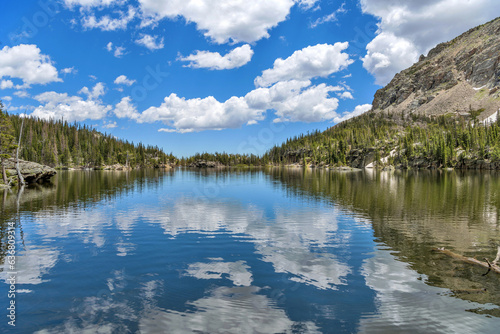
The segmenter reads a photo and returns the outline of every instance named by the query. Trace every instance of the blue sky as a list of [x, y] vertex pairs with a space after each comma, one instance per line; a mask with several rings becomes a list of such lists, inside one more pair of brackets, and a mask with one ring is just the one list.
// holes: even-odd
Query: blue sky
[[317, 129], [323, 130], [345, 119], [369, 110], [375, 91], [390, 81], [394, 74], [409, 66], [438, 43], [449, 40], [470, 28], [493, 19], [500, 10], [500, 3], [495, 0], [410, 0], [406, 1], [380, 0], [196, 0], [26, 0], [22, 2], [3, 1], [0, 10], [0, 97], [9, 112], [85, 123], [120, 138], [159, 146], [179, 156], [202, 152], [222, 151], [260, 154], [289, 137]]

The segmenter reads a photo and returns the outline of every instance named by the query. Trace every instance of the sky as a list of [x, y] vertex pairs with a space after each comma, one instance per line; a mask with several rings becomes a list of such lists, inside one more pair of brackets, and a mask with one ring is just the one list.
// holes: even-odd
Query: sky
[[324, 130], [344, 120], [370, 110], [374, 93], [390, 81], [395, 74], [411, 65], [438, 43], [450, 40], [471, 28], [494, 19], [500, 12], [500, 1], [495, 0], [223, 0], [25, 0], [21, 1], [2, 1], [0, 9], [0, 99], [8, 112], [47, 119], [61, 119], [88, 125], [122, 139], [161, 147], [177, 156], [188, 156], [198, 152], [216, 152], [259, 154], [291, 137], [316, 130]]

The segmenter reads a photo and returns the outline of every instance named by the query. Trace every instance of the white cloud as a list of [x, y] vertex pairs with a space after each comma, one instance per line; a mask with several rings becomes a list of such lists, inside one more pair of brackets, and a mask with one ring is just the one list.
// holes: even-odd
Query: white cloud
[[139, 122], [153, 122], [160, 121], [170, 127], [159, 130], [166, 132], [179, 132], [183, 133], [210, 130], [219, 130], [227, 128], [238, 128], [245, 124], [249, 125], [254, 124], [264, 119], [266, 110], [274, 110], [276, 117], [275, 121], [288, 121], [317, 122], [337, 118], [338, 99], [330, 97], [328, 93], [341, 91], [345, 88], [337, 86], [330, 86], [323, 84], [312, 86], [310, 81], [299, 81], [293, 80], [280, 82], [268, 88], [257, 88], [243, 97], [232, 97], [224, 102], [220, 102], [211, 96], [204, 98], [187, 99], [179, 97], [175, 94], [168, 95], [159, 107], [151, 107], [141, 114], [132, 113], [133, 117], [123, 116], [135, 119]]
[[363, 12], [373, 15], [380, 19], [378, 34], [367, 46], [367, 53], [363, 60], [365, 68], [375, 76], [377, 84], [383, 85], [389, 82], [395, 74], [416, 62], [420, 54], [425, 54], [438, 43], [450, 40], [471, 28], [484, 23], [497, 17], [500, 10], [500, 2], [496, 0], [424, 0], [395, 1], [391, 0], [360, 0]]
[[276, 119], [273, 121], [278, 122], [286, 121], [295, 122], [299, 121], [304, 122], [317, 122], [332, 119], [337, 116], [336, 110], [338, 107], [338, 99], [330, 97], [328, 93], [344, 89], [337, 86], [329, 86], [323, 83], [312, 87], [310, 81], [293, 81], [280, 82], [269, 88], [259, 88], [247, 94], [245, 98], [251, 106], [275, 110]]
[[345, 3], [341, 3], [343, 4], [335, 11], [330, 14], [317, 19], [312, 23], [311, 23], [310, 27], [313, 28], [317, 27], [319, 25], [329, 22], [334, 22], [338, 21], [338, 14], [343, 14], [347, 12], [345, 8]]
[[119, 85], [123, 85], [130, 86], [136, 82], [136, 80], [133, 80], [129, 79], [124, 75], [119, 75], [114, 81], [115, 84]]
[[296, 0], [300, 7], [304, 9], [309, 9], [313, 7], [319, 0]]
[[126, 0], [63, 0], [66, 6], [71, 9], [77, 6], [80, 6], [85, 8], [100, 7], [106, 7], [110, 6], [124, 3]]
[[0, 98], [2, 99], [0, 100], [7, 101], [12, 101], [12, 97], [8, 96], [4, 96]]
[[113, 55], [117, 58], [119, 58], [125, 54], [125, 48], [121, 46], [114, 46], [112, 42], [109, 42], [106, 46], [106, 50], [109, 52], [113, 52]]
[[49, 56], [41, 54], [41, 50], [35, 45], [22, 44], [17, 46], [11, 47], [6, 46], [0, 50], [0, 78], [7, 77], [21, 79], [23, 82], [23, 86], [26, 87], [32, 84], [46, 84], [52, 82], [59, 82], [63, 81], [58, 76], [58, 71], [53, 65]]
[[374, 75], [376, 79], [376, 84], [383, 85], [387, 84], [397, 72], [410, 66], [417, 60], [419, 53], [414, 44], [404, 38], [400, 38], [391, 33], [384, 33], [386, 32], [380, 34], [367, 45], [367, 54], [363, 59], [363, 64], [364, 68]]
[[123, 97], [120, 102], [116, 105], [113, 111], [115, 115], [119, 118], [127, 118], [136, 120], [138, 119], [140, 115], [137, 111], [136, 107], [131, 103], [131, 98], [127, 96], [128, 97]]
[[116, 128], [118, 126], [116, 121], [112, 122], [110, 122], [108, 123], [104, 122], [102, 126], [102, 127], [107, 129]]
[[263, 71], [262, 75], [255, 79], [256, 86], [264, 87], [280, 81], [289, 80], [307, 80], [316, 77], [327, 77], [333, 73], [337, 72], [344, 69], [348, 66], [353, 63], [348, 54], [341, 52], [349, 46], [348, 42], [336, 43], [334, 45], [324, 44], [318, 44], [314, 46], [309, 46], [301, 50], [296, 51], [289, 57], [284, 60], [280, 58], [275, 60], [273, 68]]
[[147, 48], [151, 51], [164, 48], [164, 41], [163, 36], [160, 40], [159, 38], [160, 37], [155, 35], [141, 34], [142, 37], [136, 40], [136, 44], [141, 45]]
[[[34, 110], [35, 108], [33, 106], [29, 105], [27, 105], [13, 106], [9, 104], [5, 106], [8, 111], [23, 111]], [[26, 114], [22, 113], [18, 115], [21, 117], [22, 117]]]
[[69, 68], [65, 68], [59, 71], [62, 73], [65, 74], [75, 74], [79, 71], [74, 68], [75, 67], [71, 67]]
[[125, 30], [130, 22], [133, 20], [136, 14], [136, 10], [131, 6], [129, 6], [127, 12], [118, 11], [119, 18], [111, 18], [108, 14], [98, 19], [94, 14], [83, 14], [82, 21], [82, 27], [89, 29], [99, 29], [103, 31], [108, 31]]
[[28, 93], [25, 91], [17, 91], [12, 94], [16, 95], [18, 97], [22, 98], [26, 98], [30, 97], [29, 93]]
[[35, 96], [36, 100], [44, 104], [37, 107], [29, 116], [38, 117], [44, 119], [61, 119], [63, 118], [68, 121], [81, 121], [89, 119], [95, 120], [104, 118], [113, 107], [102, 103], [102, 101], [89, 99], [85, 100], [79, 96], [69, 96], [65, 93], [58, 93], [51, 91], [53, 92], [46, 92], [39, 95]]
[[354, 99], [354, 97], [353, 97], [351, 92], [346, 91], [340, 94], [337, 94], [341, 97], [339, 98], [346, 99]]
[[123, 55], [125, 54], [125, 48], [123, 47], [116, 47], [114, 52], [114, 56], [117, 58], [119, 58]]
[[[146, 14], [155, 15], [159, 18], [165, 18], [174, 19], [181, 16], [188, 22], [194, 22], [198, 30], [203, 31], [206, 37], [219, 44], [230, 42], [244, 42], [251, 43], [270, 36], [268, 31], [286, 19], [290, 12], [290, 8], [295, 4], [295, 0], [256, 0], [250, 1], [236, 0], [174, 0], [168, 1], [146, 0], [139, 0], [142, 10]], [[301, 1], [305, 3], [312, 1]]]
[[221, 70], [238, 68], [248, 63], [251, 59], [254, 53], [250, 45], [246, 44], [236, 48], [223, 56], [218, 52], [198, 51], [186, 57], [180, 57], [179, 60], [183, 61], [187, 61], [191, 62], [186, 67], [199, 68], [208, 68], [214, 70]]
[[13, 88], [14, 86], [13, 82], [10, 80], [2, 80], [0, 83], [0, 89], [6, 89]]
[[142, 113], [140, 118], [140, 122], [151, 122], [160, 121], [174, 128], [178, 132], [184, 133], [188, 132], [208, 130], [220, 130], [226, 128], [237, 128], [246, 123], [252, 120], [263, 120], [263, 110], [249, 108], [244, 98], [240, 97], [233, 97], [222, 103], [211, 96], [204, 98], [187, 99], [179, 97], [175, 94], [171, 94], [165, 98], [163, 103], [158, 107], [151, 107]]
[[354, 111], [345, 113], [340, 117], [335, 117], [333, 121], [336, 123], [339, 123], [349, 119], [360, 115], [372, 109], [372, 105], [370, 104], [362, 104], [364, 105], [360, 105], [356, 106]]
[[105, 93], [105, 87], [103, 83], [99, 82], [91, 90], [87, 87], [86, 86], [81, 89], [78, 93], [87, 95], [88, 99], [95, 100], [104, 95]]

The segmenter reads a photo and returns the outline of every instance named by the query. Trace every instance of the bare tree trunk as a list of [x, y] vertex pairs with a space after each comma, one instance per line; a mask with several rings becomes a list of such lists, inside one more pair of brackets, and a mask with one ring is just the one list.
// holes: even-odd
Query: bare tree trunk
[[2, 165], [2, 175], [4, 184], [7, 185], [8, 181], [7, 178], [6, 171], [3, 159], [1, 163]]
[[24, 186], [25, 184], [25, 182], [23, 177], [20, 171], [19, 166], [19, 151], [21, 142], [23, 126], [24, 122], [24, 118], [23, 117], [19, 136], [18, 145], [16, 151], [16, 169], [19, 181], [19, 185]]

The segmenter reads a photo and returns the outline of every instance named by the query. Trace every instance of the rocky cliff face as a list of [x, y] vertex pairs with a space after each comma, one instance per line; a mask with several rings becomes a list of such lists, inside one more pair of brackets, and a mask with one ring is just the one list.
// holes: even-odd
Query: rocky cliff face
[[451, 41], [440, 44], [430, 51], [427, 56], [421, 56], [418, 62], [411, 67], [397, 74], [387, 86], [376, 92], [373, 103], [373, 111], [378, 112], [402, 113], [407, 114], [416, 113], [422, 115], [438, 115], [450, 113], [461, 115], [472, 110], [484, 109], [478, 119], [483, 120], [496, 114], [500, 108], [500, 17], [490, 22], [472, 29]]

